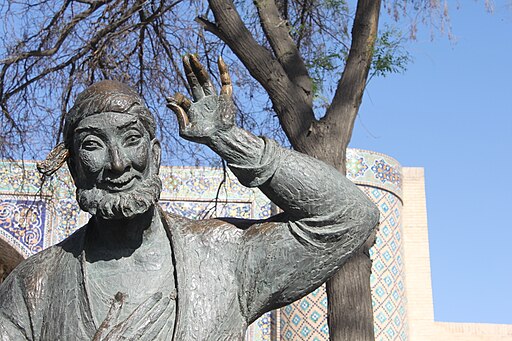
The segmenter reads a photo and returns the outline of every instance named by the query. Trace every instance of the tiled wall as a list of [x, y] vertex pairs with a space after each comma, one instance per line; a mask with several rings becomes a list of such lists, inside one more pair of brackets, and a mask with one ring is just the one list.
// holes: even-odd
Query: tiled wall
[[[373, 261], [372, 282], [376, 340], [407, 340], [407, 316], [405, 300], [402, 243], [402, 228], [400, 215], [402, 182], [400, 165], [393, 158], [377, 153], [353, 149], [348, 152], [347, 177], [357, 183], [361, 188], [378, 206], [381, 212], [381, 223], [376, 245], [371, 251]], [[6, 241], [19, 253], [26, 257], [60, 241], [88, 220], [88, 215], [80, 211], [74, 199], [74, 186], [67, 170], [61, 170], [48, 183], [42, 184], [33, 163], [27, 161], [23, 165], [5, 162], [0, 164], [0, 238]], [[162, 167], [161, 174], [163, 185], [161, 204], [164, 209], [193, 218], [202, 218], [210, 216], [233, 216], [245, 218], [265, 218], [271, 214], [271, 203], [261, 192], [241, 186], [232, 174], [216, 169], [202, 168]], [[325, 288], [321, 288], [294, 304], [263, 316], [249, 328], [246, 340], [328, 340], [328, 330], [326, 316], [327, 303]]]

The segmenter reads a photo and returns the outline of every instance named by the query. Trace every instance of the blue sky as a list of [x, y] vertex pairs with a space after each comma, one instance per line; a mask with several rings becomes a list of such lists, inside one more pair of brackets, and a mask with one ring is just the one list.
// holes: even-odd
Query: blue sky
[[367, 89], [350, 146], [378, 151], [394, 157], [404, 166], [425, 167], [430, 248], [435, 314], [436, 321], [503, 323], [512, 324], [512, 247], [512, 224], [510, 216], [512, 200], [512, 72], [512, 2], [508, 0], [496, 0], [494, 12], [490, 14], [485, 11], [484, 1], [458, 1], [460, 8], [455, 8], [456, 1], [450, 1], [450, 13], [455, 43], [440, 35], [433, 42], [427, 29], [423, 28], [418, 40], [407, 45], [413, 60], [405, 73], [372, 80]]

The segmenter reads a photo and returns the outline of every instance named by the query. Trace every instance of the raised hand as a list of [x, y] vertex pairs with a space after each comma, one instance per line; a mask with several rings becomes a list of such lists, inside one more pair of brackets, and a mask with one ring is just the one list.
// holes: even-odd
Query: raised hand
[[227, 130], [234, 126], [235, 114], [235, 109], [232, 99], [232, 86], [230, 77], [226, 65], [220, 56], [218, 60], [218, 65], [222, 86], [219, 96], [205, 69], [200, 63], [196, 56], [188, 53], [183, 59], [183, 63], [187, 79], [193, 95], [193, 103], [181, 93], [174, 94], [176, 96], [167, 98], [167, 106], [174, 111], [178, 119], [180, 136], [188, 140], [209, 145], [214, 136], [220, 132]]

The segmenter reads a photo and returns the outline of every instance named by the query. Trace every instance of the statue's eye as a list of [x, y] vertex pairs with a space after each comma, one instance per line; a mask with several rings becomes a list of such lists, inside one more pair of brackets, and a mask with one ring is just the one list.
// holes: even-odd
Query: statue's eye
[[81, 149], [82, 149], [89, 151], [93, 151], [102, 148], [102, 144], [98, 141], [94, 139], [88, 138], [84, 140], [81, 145]]
[[125, 145], [130, 146], [134, 146], [139, 144], [143, 136], [137, 133], [131, 133], [129, 134], [128, 134], [125, 140]]

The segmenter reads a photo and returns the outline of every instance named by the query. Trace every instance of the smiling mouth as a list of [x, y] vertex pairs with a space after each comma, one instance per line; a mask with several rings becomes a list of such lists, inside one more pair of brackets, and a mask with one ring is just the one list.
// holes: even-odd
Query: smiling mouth
[[111, 179], [107, 179], [101, 182], [102, 188], [108, 191], [113, 192], [118, 192], [130, 189], [134, 184], [136, 179], [136, 176], [132, 176], [125, 179], [123, 177]]

